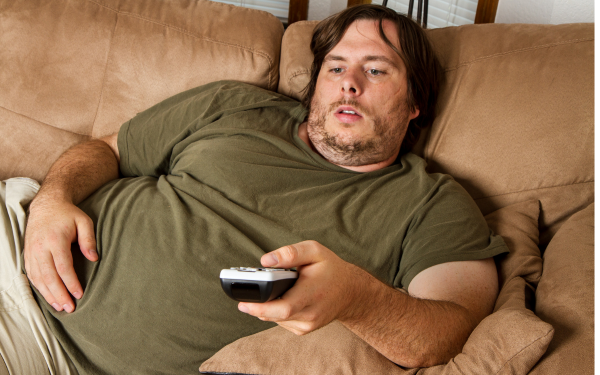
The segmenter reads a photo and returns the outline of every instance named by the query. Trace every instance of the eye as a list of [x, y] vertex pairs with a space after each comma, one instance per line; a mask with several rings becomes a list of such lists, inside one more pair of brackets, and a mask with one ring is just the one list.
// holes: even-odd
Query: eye
[[337, 67], [335, 68], [330, 69], [330, 72], [337, 74], [341, 73], [342, 72], [342, 68]]
[[374, 69], [370, 69], [369, 68], [368, 73], [374, 76], [376, 76], [384, 74], [384, 72], [380, 70]]

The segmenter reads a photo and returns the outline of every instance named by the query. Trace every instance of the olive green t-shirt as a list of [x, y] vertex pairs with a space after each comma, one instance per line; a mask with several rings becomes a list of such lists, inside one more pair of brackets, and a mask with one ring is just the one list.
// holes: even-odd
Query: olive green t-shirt
[[238, 82], [216, 82], [178, 94], [139, 114], [121, 127], [118, 138], [123, 178], [105, 185], [79, 206], [95, 221], [99, 262], [89, 262], [74, 248], [74, 263], [85, 292], [73, 313], [56, 312], [38, 297], [51, 328], [82, 374], [196, 374], [200, 364], [229, 342], [274, 326], [238, 311], [236, 302], [228, 298], [220, 287], [220, 269], [238, 266], [259, 266], [263, 253], [305, 240], [317, 240], [345, 260], [357, 264], [389, 285], [406, 288], [414, 276], [432, 265], [452, 261], [488, 258], [508, 250], [500, 237], [492, 235], [474, 201], [450, 176], [425, 173], [425, 161], [409, 152], [398, 163], [374, 172], [358, 173], [331, 164], [310, 149], [296, 134], [308, 112], [297, 102], [281, 95]]

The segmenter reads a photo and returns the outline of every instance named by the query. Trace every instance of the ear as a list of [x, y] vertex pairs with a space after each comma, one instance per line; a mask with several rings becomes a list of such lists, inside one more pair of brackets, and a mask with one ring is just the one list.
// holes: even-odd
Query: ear
[[419, 109], [416, 107], [414, 107], [414, 108], [411, 112], [409, 116], [409, 121], [414, 119], [418, 117], [420, 113]]

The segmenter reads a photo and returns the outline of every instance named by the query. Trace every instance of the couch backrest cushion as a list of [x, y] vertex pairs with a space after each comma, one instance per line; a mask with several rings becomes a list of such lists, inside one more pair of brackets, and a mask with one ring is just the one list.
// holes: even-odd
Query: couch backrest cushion
[[100, 137], [116, 132], [122, 123], [141, 111], [172, 95], [208, 82], [224, 79], [244, 81], [272, 90], [277, 89], [281, 40], [284, 26], [277, 18], [265, 12], [207, 1], [172, 1], [150, 0], [140, 1], [92, 0], [20, 1], [0, 1], [0, 115], [2, 160], [0, 164], [0, 179], [20, 175], [42, 179], [53, 160], [69, 146], [91, 136]]
[[[540, 199], [542, 208], [540, 242], [545, 245], [567, 217], [587, 206], [594, 198], [594, 24], [540, 25], [525, 25], [485, 24], [429, 30], [428, 34], [440, 59], [446, 78], [439, 100], [439, 114], [431, 129], [423, 135], [415, 151], [427, 160], [429, 171], [449, 173], [469, 191], [484, 214], [513, 203], [531, 199]], [[284, 36], [279, 90], [287, 95], [300, 98], [300, 91], [308, 81], [311, 58], [308, 42], [316, 22], [290, 25]], [[309, 56], [290, 63], [294, 56]], [[303, 43], [291, 45], [287, 42]]]
[[308, 83], [313, 56], [310, 50], [310, 44], [313, 30], [320, 21], [299, 21], [289, 26], [283, 36], [280, 63], [280, 77], [278, 91], [283, 94], [299, 100], [302, 98], [304, 88]]

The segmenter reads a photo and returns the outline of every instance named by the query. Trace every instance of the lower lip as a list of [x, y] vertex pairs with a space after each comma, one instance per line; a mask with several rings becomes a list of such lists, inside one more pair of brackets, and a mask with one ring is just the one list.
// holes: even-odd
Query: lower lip
[[353, 123], [363, 118], [361, 116], [353, 114], [341, 113], [335, 113], [335, 116], [340, 122], [345, 123]]

